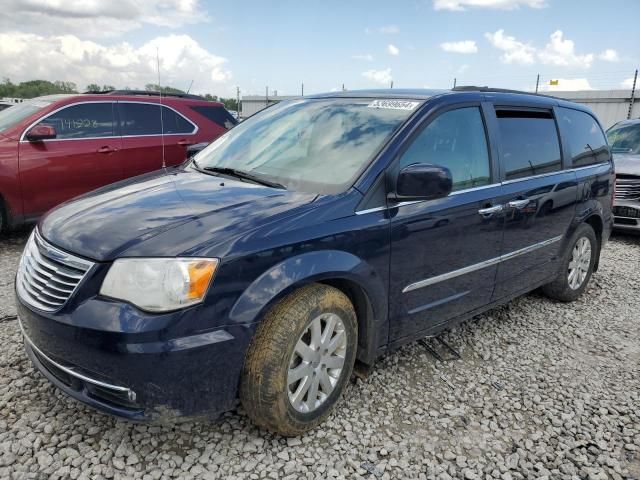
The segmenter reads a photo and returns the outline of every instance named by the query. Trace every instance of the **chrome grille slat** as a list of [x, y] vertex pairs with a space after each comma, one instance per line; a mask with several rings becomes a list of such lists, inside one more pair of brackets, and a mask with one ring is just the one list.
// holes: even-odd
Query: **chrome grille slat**
[[633, 200], [640, 199], [640, 177], [626, 176], [618, 176], [616, 179], [616, 199], [623, 200]]
[[27, 243], [21, 259], [16, 279], [16, 286], [19, 297], [26, 303], [38, 309], [49, 312], [57, 311], [64, 306], [86, 274], [92, 267], [94, 263], [62, 251], [51, 245], [42, 238], [36, 229], [34, 230]]

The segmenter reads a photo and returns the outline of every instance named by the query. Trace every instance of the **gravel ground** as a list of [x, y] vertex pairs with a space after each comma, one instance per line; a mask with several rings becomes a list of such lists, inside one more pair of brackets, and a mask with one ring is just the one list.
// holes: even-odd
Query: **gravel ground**
[[0, 243], [0, 478], [289, 478], [335, 478], [522, 479], [640, 479], [640, 275], [640, 238], [615, 236], [604, 251], [601, 266], [582, 299], [571, 305], [555, 303], [534, 293], [465, 323], [444, 336], [462, 353], [462, 360], [437, 364], [418, 342], [382, 358], [370, 378], [350, 385], [337, 412], [321, 427], [303, 437], [289, 440], [255, 429], [241, 412], [231, 412], [216, 422], [153, 426], [135, 425], [100, 414], [58, 393], [31, 365], [23, 351], [13, 303], [12, 280], [26, 234], [13, 234]]

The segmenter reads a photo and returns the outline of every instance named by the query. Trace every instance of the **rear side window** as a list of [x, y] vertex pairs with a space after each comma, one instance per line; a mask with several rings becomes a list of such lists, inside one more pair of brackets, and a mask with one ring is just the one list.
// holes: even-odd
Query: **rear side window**
[[[193, 133], [195, 129], [194, 125], [182, 116], [166, 106], [162, 106], [158, 104], [144, 103], [132, 103], [120, 102], [119, 106], [120, 122], [122, 135], [129, 136], [154, 135], [160, 135], [163, 131], [164, 127], [164, 134], [188, 134]], [[162, 123], [159, 115], [162, 110]]]
[[448, 168], [452, 174], [454, 191], [488, 184], [490, 179], [490, 170], [487, 144], [482, 116], [478, 107], [468, 107], [445, 112], [433, 120], [415, 139], [403, 154], [400, 160], [400, 168], [417, 163], [423, 163], [443, 166]]
[[557, 109], [559, 113], [559, 121], [568, 145], [572, 161], [572, 166], [577, 167], [586, 166], [599, 163], [607, 162], [609, 158], [609, 154], [605, 137], [597, 121], [590, 114], [580, 111], [561, 107]]
[[192, 106], [191, 109], [218, 125], [227, 129], [230, 129], [238, 123], [234, 117], [224, 108], [220, 106]]
[[39, 123], [53, 126], [56, 130], [56, 139], [75, 139], [109, 137], [115, 134], [114, 127], [113, 104], [108, 102], [103, 103], [83, 103], [70, 106], [50, 115]]
[[550, 112], [541, 111], [497, 110], [496, 113], [501, 136], [501, 149], [505, 172], [506, 180], [522, 178], [561, 170], [561, 159], [560, 146], [555, 122]]

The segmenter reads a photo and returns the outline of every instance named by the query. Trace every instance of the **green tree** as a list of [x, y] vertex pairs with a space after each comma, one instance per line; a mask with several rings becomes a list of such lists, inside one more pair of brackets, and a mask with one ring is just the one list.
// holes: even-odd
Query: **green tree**
[[178, 89], [174, 87], [166, 86], [161, 86], [157, 84], [146, 84], [145, 86], [145, 90], [147, 91], [167, 93], [182, 94], [187, 93], [182, 90]]
[[32, 80], [15, 84], [6, 77], [0, 85], [0, 96], [6, 97], [27, 98], [32, 98], [45, 95], [65, 93], [77, 93], [77, 88], [75, 83], [62, 81], [51, 82], [46, 80]]

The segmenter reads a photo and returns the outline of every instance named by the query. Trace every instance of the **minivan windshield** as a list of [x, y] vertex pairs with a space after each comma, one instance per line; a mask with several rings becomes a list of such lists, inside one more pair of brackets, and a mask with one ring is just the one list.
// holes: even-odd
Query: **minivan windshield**
[[236, 126], [194, 157], [193, 166], [201, 170], [214, 170], [231, 169], [252, 174], [254, 178], [261, 177], [290, 189], [322, 194], [338, 193], [348, 188], [369, 163], [373, 156], [391, 135], [418, 107], [420, 101], [342, 98], [325, 98], [321, 99], [301, 99], [286, 101], [265, 109]]
[[35, 99], [31, 101], [26, 101], [12, 106], [4, 110], [0, 111], [0, 132], [3, 132], [13, 127], [26, 118], [54, 102], [40, 99]]
[[607, 137], [613, 153], [619, 153], [640, 154], [640, 123], [636, 123], [636, 124], [614, 127], [607, 131]]

